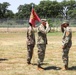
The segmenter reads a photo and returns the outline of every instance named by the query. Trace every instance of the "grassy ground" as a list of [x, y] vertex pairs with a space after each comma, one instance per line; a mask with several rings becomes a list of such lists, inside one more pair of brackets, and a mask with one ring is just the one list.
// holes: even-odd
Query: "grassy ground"
[[46, 53], [44, 63], [45, 64], [41, 66], [45, 68], [45, 70], [43, 71], [38, 71], [37, 68], [37, 47], [36, 45], [34, 49], [34, 53], [32, 61], [32, 63], [35, 65], [30, 65], [29, 67], [26, 63], [27, 54], [26, 41], [26, 33], [22, 32], [24, 33], [19, 32], [21, 33], [16, 32], [18, 33], [15, 32], [13, 33], [14, 32], [10, 33], [11, 32], [7, 33], [2, 32], [1, 34], [0, 32], [0, 75], [76, 75], [76, 50], [75, 52], [76, 46], [76, 32], [73, 33], [73, 39], [72, 37], [73, 43], [73, 44], [70, 50], [69, 57], [69, 70], [67, 71], [62, 71], [61, 68], [63, 67], [62, 58], [62, 51], [61, 47], [62, 41], [61, 43], [62, 37], [62, 33], [57, 32], [55, 33], [51, 32], [53, 33], [48, 33], [48, 44], [46, 49]]

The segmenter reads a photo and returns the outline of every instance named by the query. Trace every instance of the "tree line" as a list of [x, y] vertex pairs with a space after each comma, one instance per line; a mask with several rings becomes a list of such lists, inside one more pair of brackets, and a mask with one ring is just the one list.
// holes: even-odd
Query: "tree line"
[[33, 3], [27, 4], [21, 5], [19, 5], [18, 10], [18, 12], [17, 13], [13, 13], [13, 11], [8, 9], [8, 7], [11, 5], [7, 2], [0, 3], [0, 19], [5, 19], [3, 18], [8, 19], [13, 19], [11, 18], [16, 19], [29, 19], [30, 13], [31, 13], [32, 5], [33, 4], [34, 6], [35, 11], [36, 11], [40, 18], [63, 18], [63, 13], [64, 15], [63, 11], [63, 7], [67, 7], [68, 8], [67, 11], [68, 9], [67, 14], [69, 17], [70, 18], [75, 18], [76, 20], [76, 1], [75, 0], [71, 0], [67, 1], [68, 0], [63, 0], [62, 2], [58, 2], [55, 0], [56, 1], [44, 0], [43, 1], [39, 1], [41, 2], [37, 5]]

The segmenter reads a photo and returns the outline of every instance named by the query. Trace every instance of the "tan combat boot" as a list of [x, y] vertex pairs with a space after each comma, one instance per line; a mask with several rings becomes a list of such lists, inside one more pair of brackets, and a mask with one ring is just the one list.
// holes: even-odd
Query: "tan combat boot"
[[64, 70], [68, 70], [68, 66], [66, 65], [61, 69]]
[[68, 66], [66, 65], [65, 64], [65, 69], [68, 70]]

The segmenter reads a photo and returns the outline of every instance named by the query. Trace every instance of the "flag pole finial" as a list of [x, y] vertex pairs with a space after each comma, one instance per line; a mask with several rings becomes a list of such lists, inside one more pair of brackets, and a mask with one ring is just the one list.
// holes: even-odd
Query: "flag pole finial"
[[32, 9], [34, 6], [34, 4], [32, 4]]

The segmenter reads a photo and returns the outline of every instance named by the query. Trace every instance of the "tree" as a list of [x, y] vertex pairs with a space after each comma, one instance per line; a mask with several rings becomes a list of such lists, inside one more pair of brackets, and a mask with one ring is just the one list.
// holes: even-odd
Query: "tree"
[[14, 14], [11, 10], [7, 10], [7, 13], [5, 14], [7, 19], [8, 17], [9, 19], [14, 18]]
[[[69, 0], [71, 1], [64, 0], [61, 2], [57, 2], [56, 0], [52, 1], [48, 0], [42, 0], [44, 1], [39, 1], [41, 2], [37, 5], [36, 5], [33, 3], [28, 4], [20, 5], [18, 9], [18, 14], [17, 14], [19, 18], [29, 18], [31, 10], [32, 4], [34, 4], [34, 8], [37, 13], [38, 14], [40, 18], [51, 18], [51, 17], [55, 18], [60, 17], [58, 18], [63, 18], [63, 7], [67, 7], [66, 6], [68, 7], [67, 15], [71, 15], [70, 16], [75, 15], [75, 12], [69, 10], [76, 10], [74, 9], [73, 9], [75, 4], [76, 4], [76, 1], [74, 0]], [[71, 13], [72, 13], [73, 14], [71, 14]]]
[[[67, 7], [68, 12], [67, 10], [66, 14], [67, 12], [67, 18], [69, 15], [70, 19], [72, 17], [76, 17], [75, 12], [76, 8], [75, 10], [76, 1], [74, 0], [67, 1], [65, 0], [62, 2], [61, 3], [62, 7]], [[62, 12], [63, 12], [63, 11], [62, 10]]]
[[7, 13], [7, 9], [10, 4], [6, 2], [3, 2], [1, 11], [2, 13], [3, 18], [7, 17], [6, 16], [5, 14]]
[[2, 5], [0, 2], [0, 18], [6, 18], [10, 17], [13, 18], [13, 16], [14, 16], [12, 11], [10, 10], [8, 10], [8, 6], [9, 6], [11, 5], [7, 2], [3, 2]]
[[35, 6], [35, 4], [33, 3], [32, 3], [28, 4], [20, 5], [18, 8], [18, 15], [17, 13], [18, 17], [19, 18], [27, 18], [25, 19], [29, 18], [32, 7], [32, 4]]

